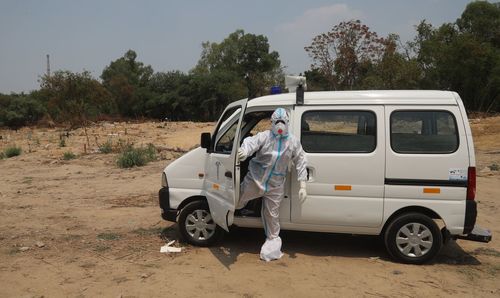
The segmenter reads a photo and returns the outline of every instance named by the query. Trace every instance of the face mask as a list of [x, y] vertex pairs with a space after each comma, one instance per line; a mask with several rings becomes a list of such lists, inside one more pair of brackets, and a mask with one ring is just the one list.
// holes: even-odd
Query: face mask
[[279, 123], [274, 123], [272, 129], [274, 134], [277, 135], [283, 136], [287, 136], [288, 132], [287, 125], [281, 122], [277, 122]]

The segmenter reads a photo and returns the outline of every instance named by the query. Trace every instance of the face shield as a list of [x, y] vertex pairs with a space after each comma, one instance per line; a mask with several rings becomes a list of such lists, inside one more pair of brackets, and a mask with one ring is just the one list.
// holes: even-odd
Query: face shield
[[272, 127], [272, 131], [273, 135], [278, 136], [284, 137], [288, 136], [289, 117], [287, 112], [284, 108], [279, 108], [274, 111], [274, 112], [271, 117]]

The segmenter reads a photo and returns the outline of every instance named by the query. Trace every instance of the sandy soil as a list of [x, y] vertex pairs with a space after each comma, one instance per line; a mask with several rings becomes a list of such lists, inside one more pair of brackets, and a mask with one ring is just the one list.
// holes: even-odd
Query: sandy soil
[[[196, 297], [203, 296], [228, 297], [314, 297], [335, 296], [396, 297], [500, 297], [500, 216], [500, 174], [487, 166], [500, 165], [500, 117], [472, 120], [479, 174], [478, 182], [479, 224], [492, 230], [494, 237], [492, 242], [484, 244], [459, 240], [448, 244], [433, 263], [421, 266], [405, 265], [391, 262], [377, 237], [370, 237], [282, 231], [284, 258], [270, 263], [260, 261], [258, 255], [263, 239], [262, 230], [236, 229], [217, 247], [201, 248], [181, 244], [183, 252], [172, 255], [159, 254], [159, 249], [166, 241], [177, 239], [175, 225], [161, 220], [157, 199], [161, 172], [164, 166], [198, 143], [200, 132], [212, 130], [213, 123], [102, 123], [88, 129], [88, 142], [83, 129], [70, 131], [64, 147], [60, 147], [61, 129], [38, 129], [24, 128], [18, 131], [1, 130], [0, 150], [15, 144], [23, 147], [23, 155], [0, 161], [0, 297], [139, 297], [162, 296]], [[115, 145], [121, 142], [132, 142], [139, 146], [152, 143], [160, 149], [159, 160], [140, 168], [120, 169], [115, 164], [117, 154], [98, 154], [97, 146], [109, 140]], [[62, 157], [68, 150], [76, 154], [76, 159], [65, 161]]]

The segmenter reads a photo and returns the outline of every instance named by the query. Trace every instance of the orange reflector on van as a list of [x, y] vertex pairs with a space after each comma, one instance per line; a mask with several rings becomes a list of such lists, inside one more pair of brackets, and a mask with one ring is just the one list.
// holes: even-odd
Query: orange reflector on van
[[424, 188], [423, 191], [424, 193], [428, 193], [439, 194], [440, 192], [440, 188]]
[[352, 186], [350, 185], [335, 185], [335, 190], [344, 191], [350, 191], [352, 190]]
[[219, 184], [214, 183], [212, 186], [213, 189], [218, 190], [219, 190], [220, 187]]

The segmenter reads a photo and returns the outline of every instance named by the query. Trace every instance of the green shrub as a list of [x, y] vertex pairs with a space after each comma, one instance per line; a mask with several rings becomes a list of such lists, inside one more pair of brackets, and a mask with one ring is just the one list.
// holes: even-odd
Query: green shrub
[[4, 150], [4, 153], [7, 158], [13, 157], [15, 156], [19, 156], [21, 154], [22, 150], [20, 147], [12, 146], [14, 147], [9, 147]]
[[100, 153], [108, 154], [112, 152], [113, 150], [111, 141], [108, 140], [107, 142], [100, 145], [98, 149]]
[[63, 148], [61, 147], [66, 147], [65, 137], [64, 139], [64, 137], [60, 139], [59, 146], [59, 147]]
[[76, 155], [70, 151], [68, 151], [63, 154], [63, 158], [64, 160], [68, 160], [75, 159], [76, 157]]
[[499, 171], [500, 169], [499, 165], [495, 163], [489, 166], [487, 167], [489, 167], [491, 171]]
[[148, 161], [151, 161], [156, 160], [157, 156], [156, 155], [156, 149], [154, 145], [150, 143], [144, 150]]
[[153, 144], [149, 144], [146, 148], [135, 148], [131, 145], [125, 146], [122, 152], [118, 157], [117, 161], [117, 165], [121, 168], [130, 168], [136, 166], [143, 166], [149, 162], [156, 159], [156, 149]]
[[15, 129], [25, 125], [34, 123], [40, 119], [45, 114], [46, 110], [42, 103], [31, 95], [17, 94], [6, 95], [0, 94], [0, 126], [6, 126]]
[[5, 158], [5, 156], [4, 152], [0, 152], [0, 160]]
[[117, 160], [117, 165], [121, 168], [130, 168], [136, 166], [142, 166], [146, 164], [147, 162], [145, 156], [143, 152], [140, 148], [129, 148], [131, 149], [127, 149], [120, 154]]

